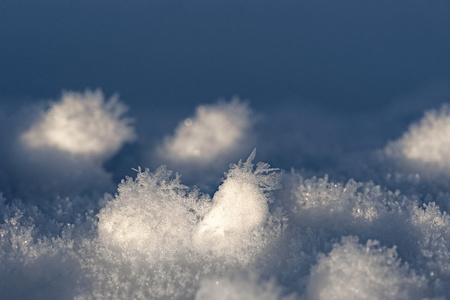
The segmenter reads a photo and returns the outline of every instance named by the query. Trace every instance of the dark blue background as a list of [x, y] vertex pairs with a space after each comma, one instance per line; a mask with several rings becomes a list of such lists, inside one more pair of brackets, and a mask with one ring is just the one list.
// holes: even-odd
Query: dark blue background
[[158, 105], [205, 102], [223, 96], [228, 97], [236, 94], [254, 101], [270, 102], [289, 99], [309, 102], [339, 110], [371, 109], [419, 86], [450, 78], [450, 3], [446, 1], [387, 1], [348, 0], [344, 1], [307, 0], [255, 1], [248, 0], [118, 1], [67, 1], [61, 0], [37, 1], [3, 0], [0, 5], [0, 96], [5, 97], [49, 98], [57, 96], [61, 89], [83, 90], [87, 87], [101, 87], [108, 93], [119, 92], [126, 101]]
[[62, 89], [82, 91], [86, 88], [102, 88], [108, 97], [117, 91], [131, 109], [129, 115], [136, 118], [136, 128], [141, 139], [150, 149], [165, 135], [171, 133], [179, 121], [192, 114], [197, 105], [236, 95], [249, 100], [253, 110], [266, 116], [259, 129], [263, 140], [255, 146], [277, 163], [286, 168], [299, 165], [320, 165], [345, 152], [383, 147], [388, 139], [398, 138], [411, 122], [420, 118], [424, 110], [435, 107], [450, 99], [450, 2], [441, 0], [348, 0], [344, 1], [318, 0], [225, 0], [153, 0], [149, 1], [85, 0], [52, 0], [42, 1], [2, 0], [0, 4], [0, 100], [9, 107], [44, 99], [57, 99]]

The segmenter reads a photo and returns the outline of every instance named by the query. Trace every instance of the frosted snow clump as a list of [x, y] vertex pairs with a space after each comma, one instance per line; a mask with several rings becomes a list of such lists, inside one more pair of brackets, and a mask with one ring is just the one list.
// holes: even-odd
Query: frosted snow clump
[[[139, 169], [136, 179], [128, 178], [119, 185], [118, 194], [98, 213], [98, 245], [93, 241], [93, 262], [85, 263], [95, 281], [94, 293], [114, 298], [123, 296], [138, 298], [166, 299], [187, 298], [194, 295], [200, 279], [210, 275], [218, 275], [230, 269], [254, 268], [257, 261], [264, 261], [264, 249], [281, 234], [280, 217], [279, 213], [270, 211], [268, 202], [272, 201], [269, 191], [279, 188], [280, 174], [266, 163], [258, 163], [255, 170], [252, 162], [255, 156], [254, 150], [245, 163], [240, 162], [236, 165], [232, 165], [223, 184], [219, 188], [211, 201], [210, 196], [201, 194], [196, 188], [191, 190], [181, 183], [179, 175], [172, 177], [170, 172], [164, 166], [151, 173], [148, 169], [143, 172]], [[126, 282], [116, 279], [126, 275]]]
[[139, 171], [136, 179], [129, 178], [120, 184], [117, 196], [100, 211], [98, 227], [99, 239], [103, 244], [133, 259], [141, 254], [151, 261], [171, 260], [175, 256], [189, 252], [203, 253], [214, 256], [220, 256], [244, 263], [254, 260], [258, 253], [270, 239], [280, 233], [276, 224], [277, 217], [270, 214], [268, 204], [270, 200], [269, 191], [279, 188], [280, 175], [266, 163], [259, 163], [254, 171], [252, 162], [255, 156], [254, 150], [245, 163], [240, 162], [236, 165], [232, 165], [227, 177], [214, 195], [211, 203], [209, 196], [201, 194], [195, 189], [189, 191], [188, 187], [181, 184], [179, 176], [170, 179], [171, 172], [162, 166], [154, 173]]
[[312, 268], [306, 292], [309, 300], [321, 299], [334, 300], [340, 299], [344, 300], [359, 299], [423, 299], [427, 285], [427, 280], [410, 271], [407, 264], [402, 264], [394, 248], [381, 247], [377, 241], [370, 240], [364, 245], [359, 244], [357, 237], [343, 237], [341, 243], [334, 245], [332, 251], [327, 255], [320, 256], [317, 265]]
[[224, 181], [212, 199], [213, 205], [211, 209], [198, 224], [194, 239], [195, 244], [199, 249], [211, 251], [216, 254], [225, 256], [234, 255], [242, 249], [245, 254], [249, 247], [261, 247], [264, 243], [264, 236], [272, 234], [273, 230], [269, 224], [275, 220], [271, 218], [269, 210], [270, 197], [269, 192], [280, 188], [281, 175], [277, 169], [271, 168], [269, 164], [263, 163], [258, 163], [255, 170], [252, 162], [256, 154], [256, 148], [244, 164], [241, 160], [237, 165], [232, 165]]
[[399, 140], [389, 143], [384, 150], [387, 156], [400, 161], [404, 165], [412, 167], [419, 170], [442, 170], [450, 170], [450, 135], [450, 106], [445, 104], [438, 110], [434, 109], [426, 112], [423, 118], [417, 123], [411, 125], [409, 129]]
[[105, 102], [104, 96], [101, 90], [91, 91], [87, 89], [84, 93], [72, 92], [64, 92], [59, 102], [53, 103], [48, 111], [42, 116], [41, 120], [22, 135], [23, 140], [28, 147], [35, 148], [53, 148], [71, 154], [87, 157], [100, 158], [102, 161], [117, 152], [124, 143], [133, 141], [136, 137], [133, 129], [130, 125], [130, 120], [121, 118], [127, 109], [119, 100], [118, 96], [115, 95]]
[[250, 130], [253, 123], [252, 113], [247, 104], [239, 101], [236, 97], [229, 102], [221, 101], [215, 104], [198, 106], [196, 111], [195, 116], [186, 119], [177, 126], [174, 136], [167, 137], [159, 149], [159, 153], [162, 157], [175, 164], [188, 165], [192, 164], [203, 167], [209, 167], [218, 160], [222, 161], [231, 157], [235, 154], [241, 152], [249, 141], [250, 135]]
[[102, 243], [118, 250], [125, 255], [129, 254], [133, 258], [140, 254], [146, 255], [149, 260], [158, 260], [171, 259], [175, 255], [184, 252], [192, 247], [190, 238], [199, 218], [203, 216], [209, 205], [209, 196], [199, 195], [197, 190], [188, 192], [188, 187], [181, 184], [178, 174], [175, 178], [170, 178], [171, 172], [163, 166], [152, 173], [147, 169], [143, 172], [139, 169], [136, 179], [128, 178], [119, 185], [118, 192], [114, 200], [110, 202], [100, 211], [98, 227], [99, 239]]

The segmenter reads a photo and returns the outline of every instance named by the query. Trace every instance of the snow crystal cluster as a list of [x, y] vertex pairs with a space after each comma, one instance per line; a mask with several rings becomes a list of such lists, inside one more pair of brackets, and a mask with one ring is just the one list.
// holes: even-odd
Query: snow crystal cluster
[[173, 136], [167, 136], [159, 151], [161, 156], [177, 165], [189, 165], [193, 164], [199, 167], [209, 166], [225, 159], [229, 159], [234, 154], [239, 153], [246, 145], [251, 137], [250, 131], [254, 121], [251, 111], [246, 103], [242, 102], [239, 99], [235, 98], [228, 102], [220, 102], [210, 105], [201, 105], [196, 110], [195, 116], [187, 118], [178, 125]]
[[389, 143], [385, 150], [387, 156], [391, 157], [399, 161], [406, 167], [414, 169], [425, 169], [429, 172], [443, 172], [448, 173], [450, 169], [450, 151], [448, 151], [450, 144], [450, 106], [445, 104], [438, 110], [431, 110], [426, 112], [424, 117], [419, 123], [413, 124], [405, 134], [399, 140]]
[[269, 191], [279, 187], [280, 176], [266, 164], [260, 164], [253, 170], [254, 151], [245, 163], [240, 162], [232, 167], [223, 183], [211, 200], [208, 195], [201, 194], [197, 189], [189, 190], [187, 186], [182, 185], [179, 176], [171, 178], [171, 172], [164, 167], [159, 168], [154, 174], [147, 169], [143, 173], [140, 169], [136, 179], [129, 178], [120, 184], [117, 196], [102, 209], [98, 215], [99, 220], [98, 225], [99, 240], [110, 249], [115, 249], [125, 256], [144, 255], [148, 261], [170, 260], [175, 257], [195, 253], [202, 255], [216, 256], [236, 262], [245, 263], [255, 258], [248, 252], [262, 251], [264, 245], [269, 243], [268, 236], [275, 237], [279, 232], [273, 227], [268, 205], [270, 198]]
[[132, 142], [135, 138], [134, 130], [129, 124], [131, 120], [120, 118], [127, 109], [118, 99], [118, 96], [114, 96], [106, 102], [103, 94], [101, 90], [92, 91], [88, 90], [84, 93], [70, 92], [64, 92], [59, 103], [53, 103], [49, 109], [38, 123], [33, 125], [22, 137], [24, 141], [29, 147], [36, 148], [54, 148], [75, 155], [81, 155], [106, 158], [118, 151], [125, 142]]
[[379, 242], [370, 240], [364, 245], [358, 244], [358, 238], [352, 237], [343, 237], [342, 243], [334, 245], [332, 250], [327, 256], [321, 255], [318, 260], [318, 264], [312, 268], [306, 291], [308, 299], [406, 299], [423, 299], [427, 281], [422, 277], [418, 276], [409, 270], [407, 265], [402, 265], [397, 256], [395, 249], [387, 249], [379, 246]]
[[107, 102], [101, 90], [92, 91], [88, 90], [84, 92], [64, 92], [59, 100], [48, 104], [46, 109], [41, 106], [31, 107], [5, 119], [9, 131], [2, 132], [2, 139], [12, 141], [2, 147], [3, 154], [2, 171], [6, 173], [3, 179], [0, 174], [0, 187], [5, 194], [12, 197], [38, 198], [48, 200], [50, 196], [77, 196], [95, 193], [101, 195], [105, 192], [112, 192], [115, 188], [108, 173], [104, 167], [104, 163], [121, 149], [123, 145], [137, 139], [134, 129], [131, 125], [131, 119], [122, 117], [128, 108], [114, 95]]
[[[364, 167], [370, 169], [375, 158], [378, 164], [366, 174], [377, 174], [372, 181], [349, 176], [326, 175], [304, 170], [287, 172], [256, 161], [256, 149], [249, 156], [246, 147], [251, 146], [254, 116], [248, 105], [236, 100], [197, 107], [196, 116], [183, 120], [172, 137], [165, 138], [146, 151], [160, 154], [152, 158], [161, 163], [154, 171], [133, 166], [136, 176], [124, 178], [116, 187], [106, 168], [109, 159], [126, 143], [138, 140], [129, 118], [124, 118], [125, 107], [115, 96], [105, 102], [102, 91], [67, 92], [46, 111], [34, 108], [19, 113], [25, 121], [20, 125], [1, 113], [2, 139], [12, 141], [3, 148], [4, 155], [0, 160], [0, 289], [3, 299], [215, 299], [225, 300], [246, 299], [310, 300], [321, 299], [450, 299], [450, 188], [443, 183], [449, 175], [450, 115], [448, 106], [426, 113], [422, 121], [414, 125], [399, 139], [364, 156], [369, 162]], [[166, 161], [177, 171], [198, 171], [205, 176], [213, 176], [210, 170], [220, 168], [216, 162], [228, 160], [236, 155], [249, 158], [230, 164], [210, 195], [198, 187], [184, 184], [182, 174], [174, 173], [165, 166]]]

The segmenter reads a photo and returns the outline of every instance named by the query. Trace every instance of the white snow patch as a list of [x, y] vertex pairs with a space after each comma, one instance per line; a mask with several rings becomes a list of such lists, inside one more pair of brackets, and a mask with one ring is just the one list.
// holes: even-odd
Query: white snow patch
[[426, 112], [424, 117], [417, 124], [412, 124], [407, 132], [398, 140], [390, 143], [386, 146], [385, 150], [386, 156], [402, 161], [406, 164], [418, 164], [422, 168], [433, 169], [441, 169], [450, 170], [450, 106], [445, 104], [438, 110], [431, 110]]
[[260, 235], [264, 228], [264, 224], [268, 222], [270, 217], [268, 203], [270, 199], [267, 192], [280, 188], [280, 173], [275, 172], [279, 169], [270, 168], [270, 165], [263, 163], [258, 163], [255, 171], [252, 162], [256, 154], [255, 149], [245, 163], [239, 162], [238, 165], [232, 165], [227, 177], [214, 195], [213, 200], [213, 206], [198, 225], [195, 234], [194, 241], [199, 249], [206, 249], [225, 256], [232, 255], [239, 249], [247, 247], [253, 244], [257, 244], [264, 243]]
[[[279, 187], [280, 175], [266, 163], [258, 163], [255, 170], [252, 162], [255, 156], [255, 150], [245, 163], [240, 162], [236, 165], [232, 165], [224, 182], [214, 196], [212, 203], [209, 196], [201, 194], [197, 189], [190, 190], [180, 182], [179, 176], [171, 177], [171, 173], [164, 166], [151, 173], [148, 169], [143, 172], [139, 169], [136, 179], [128, 178], [119, 185], [118, 194], [98, 213], [98, 238], [91, 246], [94, 250], [93, 261], [86, 264], [95, 279], [95, 293], [115, 298], [119, 295], [127, 295], [127, 297], [160, 299], [175, 298], [191, 299], [197, 289], [200, 278], [212, 275], [219, 275], [231, 269], [239, 270], [255, 267], [255, 262], [264, 260], [264, 249], [281, 234], [277, 213], [271, 214], [267, 203], [272, 200], [268, 192]], [[121, 276], [128, 278], [125, 282], [120, 280]]]
[[306, 292], [309, 300], [324, 299], [330, 300], [339, 299], [345, 300], [358, 299], [422, 299], [427, 285], [426, 279], [409, 270], [408, 264], [402, 264], [394, 248], [381, 247], [377, 241], [369, 240], [366, 245], [359, 244], [357, 237], [344, 237], [341, 243], [335, 244], [332, 251], [326, 256], [320, 256], [317, 265], [312, 269]]
[[268, 203], [270, 199], [267, 192], [279, 188], [279, 174], [267, 164], [261, 163], [253, 170], [254, 151], [245, 163], [240, 162], [236, 165], [232, 165], [227, 177], [213, 197], [212, 206], [208, 196], [202, 195], [196, 190], [189, 192], [188, 187], [182, 185], [178, 176], [172, 179], [170, 177], [171, 172], [162, 166], [154, 173], [139, 171], [136, 180], [129, 178], [120, 184], [116, 198], [100, 211], [98, 228], [100, 241], [109, 247], [131, 257], [143, 254], [152, 260], [172, 259], [174, 255], [191, 251], [234, 258], [243, 263], [255, 258], [258, 252], [244, 251], [249, 248], [262, 248], [267, 242], [268, 237], [276, 234], [277, 229], [270, 227], [273, 220], [269, 212]]
[[194, 117], [187, 118], [179, 124], [175, 131], [174, 136], [167, 137], [158, 151], [161, 156], [171, 162], [178, 164], [194, 164], [198, 166], [207, 167], [218, 160], [222, 160], [230, 157], [230, 155], [240, 151], [248, 143], [251, 127], [254, 123], [252, 113], [247, 104], [234, 97], [230, 102], [221, 101], [215, 104], [209, 105], [201, 105], [197, 109]]
[[182, 253], [191, 248], [191, 235], [199, 217], [203, 216], [209, 204], [208, 197], [200, 195], [195, 190], [188, 194], [188, 188], [180, 183], [180, 177], [170, 178], [171, 172], [164, 167], [160, 167], [154, 174], [147, 169], [144, 173], [139, 170], [136, 179], [128, 178], [119, 185], [118, 194], [107, 206], [100, 211], [98, 224], [99, 240], [104, 244], [119, 251], [125, 255], [129, 254], [132, 259], [141, 254], [145, 255], [151, 260], [159, 260], [172, 259], [174, 255]]
[[124, 143], [133, 141], [136, 137], [133, 129], [130, 125], [130, 120], [121, 118], [127, 109], [119, 100], [117, 95], [112, 96], [108, 101], [105, 101], [104, 96], [101, 90], [91, 91], [87, 89], [84, 93], [72, 92], [64, 92], [59, 102], [53, 103], [48, 111], [44, 114], [39, 122], [35, 124], [26, 132], [22, 136], [23, 141], [31, 148], [53, 148], [70, 154], [105, 159], [117, 152]]

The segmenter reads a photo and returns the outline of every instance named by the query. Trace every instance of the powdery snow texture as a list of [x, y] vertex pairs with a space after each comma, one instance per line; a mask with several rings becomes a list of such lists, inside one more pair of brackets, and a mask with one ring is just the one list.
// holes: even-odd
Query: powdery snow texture
[[[6, 299], [215, 299], [229, 300], [240, 299], [448, 299], [450, 295], [450, 218], [445, 209], [435, 204], [450, 201], [450, 191], [438, 181], [439, 177], [448, 178], [450, 134], [450, 109], [445, 104], [440, 110], [428, 112], [422, 121], [412, 126], [399, 140], [389, 143], [381, 152], [389, 165], [374, 170], [389, 183], [390, 177], [384, 171], [415, 172], [430, 178], [425, 187], [411, 180], [407, 194], [370, 181], [364, 183], [348, 177], [345, 183], [328, 176], [316, 177], [294, 172], [285, 173], [264, 163], [254, 164], [255, 150], [245, 162], [233, 163], [212, 197], [182, 184], [181, 177], [162, 166], [153, 172], [138, 168], [136, 178], [126, 178], [121, 182], [115, 195], [83, 196], [79, 186], [100, 176], [102, 182], [109, 180], [102, 164], [124, 144], [136, 138], [128, 119], [121, 118], [126, 109], [115, 97], [105, 102], [102, 92], [64, 93], [60, 102], [54, 103], [38, 122], [22, 135], [27, 160], [41, 176], [18, 170], [8, 200], [0, 192], [0, 206], [3, 217], [0, 228], [0, 288]], [[204, 168], [239, 152], [251, 136], [252, 113], [246, 104], [234, 100], [199, 107], [195, 116], [182, 122], [172, 137], [166, 139], [161, 149], [164, 158], [187, 168]], [[53, 177], [51, 191], [44, 191], [38, 202], [33, 197], [37, 187]], [[72, 186], [72, 195], [61, 198], [63, 188]], [[43, 172], [52, 160], [58, 164], [48, 174]], [[74, 170], [78, 166], [77, 176], [63, 177]], [[420, 188], [428, 192], [426, 196], [419, 192]]]

